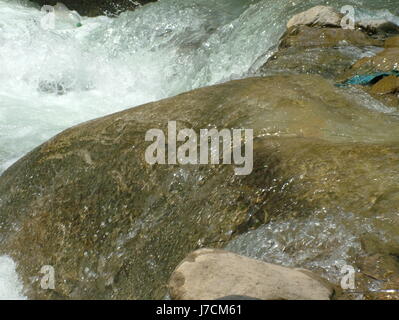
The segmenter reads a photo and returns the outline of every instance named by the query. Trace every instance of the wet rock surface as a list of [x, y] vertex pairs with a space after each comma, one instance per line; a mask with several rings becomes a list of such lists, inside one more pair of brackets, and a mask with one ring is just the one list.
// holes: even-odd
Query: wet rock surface
[[[343, 74], [342, 78], [349, 78], [356, 75], [371, 74], [378, 72], [390, 72], [394, 70], [399, 70], [399, 49], [397, 46], [397, 37], [390, 37], [385, 40], [384, 50], [370, 57], [365, 57], [359, 60], [355, 63]], [[397, 86], [398, 76], [391, 76], [386, 79], [382, 79], [371, 87], [370, 86], [362, 87], [365, 91], [370, 93], [374, 97], [389, 106], [399, 108], [399, 98]]]
[[385, 48], [399, 48], [399, 36], [394, 36], [396, 37], [389, 37], [387, 40], [386, 38], [385, 44]]
[[[355, 29], [343, 29], [340, 25], [330, 22], [338, 19], [338, 13], [329, 23], [327, 19], [317, 19], [317, 12], [321, 10], [331, 15], [334, 10], [328, 7], [316, 8], [311, 9], [312, 15], [307, 11], [291, 19], [288, 25], [288, 29], [281, 38], [278, 51], [258, 70], [258, 74], [265, 76], [275, 74], [317, 74], [340, 83], [355, 76], [372, 74], [378, 72], [390, 72], [394, 70], [399, 70], [399, 58], [398, 40], [399, 26], [389, 21], [383, 20], [368, 20], [358, 21]], [[360, 87], [376, 99], [391, 107], [399, 108], [399, 97], [395, 80], [391, 77], [387, 80], [383, 79], [380, 83], [373, 86], [366, 86]]]
[[354, 30], [337, 28], [319, 27], [299, 26], [295, 26], [287, 30], [287, 31], [282, 37], [280, 44], [280, 49], [291, 47], [310, 48], [323, 48], [340, 47], [351, 46], [358, 47], [383, 46], [384, 42], [380, 40], [371, 37], [359, 30]]
[[354, 74], [355, 73], [359, 74], [362, 73], [368, 73], [382, 71], [390, 71], [399, 69], [399, 48], [392, 47], [394, 48], [387, 48], [383, 51], [371, 57], [367, 57], [360, 60], [353, 65], [351, 69], [350, 73]]
[[[372, 102], [365, 96], [363, 102], [319, 76], [298, 75], [244, 79], [197, 90], [85, 123], [67, 130], [31, 152], [6, 171], [0, 179], [0, 223], [2, 238], [0, 252], [11, 256], [18, 264], [18, 270], [30, 298], [74, 298], [151, 299], [164, 297], [168, 280], [173, 270], [188, 253], [204, 246], [221, 247], [234, 237], [278, 217], [286, 219], [310, 215], [316, 210], [340, 208], [352, 214], [381, 217], [381, 228], [385, 230], [383, 239], [376, 236], [375, 241], [383, 248], [397, 248], [397, 222], [399, 167], [399, 120], [389, 114], [368, 108]], [[186, 165], [148, 165], [143, 156], [149, 143], [144, 140], [146, 131], [155, 127], [165, 131], [169, 120], [176, 120], [179, 128], [192, 128], [197, 132], [203, 128], [254, 128], [254, 170], [250, 176], [234, 176], [234, 166]], [[55, 290], [41, 290], [38, 279], [42, 265], [52, 265], [57, 273]], [[357, 251], [353, 259], [366, 253]]]
[[264, 75], [277, 73], [314, 74], [318, 74], [331, 79], [340, 79], [347, 76], [347, 71], [358, 61], [359, 57], [368, 55], [381, 50], [385, 42], [373, 38], [358, 30], [347, 30], [335, 28], [297, 26], [289, 29], [281, 38], [280, 43], [279, 50], [260, 68], [259, 73]]
[[[352, 47], [330, 48], [299, 48], [295, 47], [291, 48], [281, 49], [270, 58], [262, 67], [259, 71], [260, 75], [283, 74], [317, 74], [329, 79], [340, 79], [344, 77], [347, 70], [357, 61], [359, 53], [362, 54], [369, 49], [363, 50]], [[375, 48], [371, 48], [368, 50], [375, 50]]]
[[393, 75], [384, 78], [379, 81], [374, 85], [372, 86], [371, 91], [372, 94], [379, 95], [394, 94], [398, 92], [399, 92], [399, 77]]

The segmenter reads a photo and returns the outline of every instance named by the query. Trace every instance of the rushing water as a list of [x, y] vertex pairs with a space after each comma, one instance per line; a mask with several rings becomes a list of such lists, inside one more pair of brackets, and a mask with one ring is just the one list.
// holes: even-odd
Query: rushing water
[[[143, 7], [133, 12], [126, 12], [115, 18], [102, 17], [92, 18], [82, 18], [81, 28], [67, 23], [57, 23], [54, 29], [44, 30], [41, 23], [45, 13], [27, 1], [9, 0], [0, 0], [0, 173], [28, 151], [62, 130], [81, 122], [130, 107], [157, 100], [196, 88], [246, 76], [265, 62], [285, 28], [287, 18], [314, 5], [328, 3], [337, 7], [346, 4], [357, 4], [359, 16], [376, 15], [397, 22], [397, 0], [380, 1], [370, 0], [323, 1], [319, 0], [163, 0]], [[0, 257], [0, 298], [23, 298], [15, 273], [13, 261], [6, 257]], [[268, 250], [273, 253], [278, 248], [278, 244], [269, 249], [261, 245], [255, 250], [241, 243], [242, 251], [259, 257], [259, 250]], [[259, 234], [275, 237], [270, 226], [259, 230]], [[280, 254], [274, 253], [277, 261]], [[280, 228], [290, 227], [281, 224]]]

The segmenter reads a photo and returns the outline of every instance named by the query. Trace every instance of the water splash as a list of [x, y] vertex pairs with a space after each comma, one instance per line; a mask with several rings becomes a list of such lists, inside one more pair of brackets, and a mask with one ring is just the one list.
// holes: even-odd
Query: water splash
[[6, 256], [0, 256], [0, 300], [25, 300], [26, 298], [22, 293], [23, 290], [21, 282], [19, 280], [15, 271], [15, 264], [12, 259]]

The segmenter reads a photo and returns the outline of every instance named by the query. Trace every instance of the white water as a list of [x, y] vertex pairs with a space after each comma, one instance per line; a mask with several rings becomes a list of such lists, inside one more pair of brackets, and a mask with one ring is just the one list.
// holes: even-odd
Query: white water
[[22, 293], [23, 289], [21, 284], [15, 271], [15, 264], [12, 259], [6, 256], [1, 256], [0, 259], [0, 300], [19, 300], [26, 299]]
[[[134, 12], [127, 12], [114, 19], [105, 17], [83, 18], [81, 28], [59, 26], [54, 30], [44, 30], [40, 22], [45, 14], [27, 1], [9, 0], [0, 0], [0, 173], [26, 153], [60, 131], [78, 123], [130, 107], [172, 96], [191, 89], [245, 76], [265, 62], [270, 48], [277, 44], [277, 40], [285, 28], [285, 23], [291, 15], [317, 4], [330, 2], [313, 0], [164, 0], [144, 7]], [[23, 298], [14, 270], [15, 266], [10, 258], [0, 257], [0, 298]], [[343, 1], [333, 1], [333, 5], [359, 3], [354, 0]], [[374, 4], [375, 0], [360, 2]]]
[[[211, 10], [212, 1], [204, 0], [189, 1], [171, 0], [149, 5], [135, 12], [126, 12], [116, 19], [103, 17], [84, 19], [80, 28], [43, 31], [40, 22], [45, 14], [36, 9], [11, 1], [0, 0], [0, 171], [4, 169], [21, 156], [42, 142], [64, 129], [81, 122], [130, 107], [157, 100], [199, 87], [240, 76], [246, 72], [257, 57], [268, 49], [278, 36], [278, 32], [269, 40], [267, 36], [262, 43], [257, 42], [251, 28], [243, 28], [243, 20], [252, 9], [245, 10], [245, 6], [238, 7], [233, 5], [233, 1], [228, 1], [229, 5], [217, 5], [221, 10]], [[268, 29], [266, 22], [258, 31], [258, 36]], [[243, 13], [244, 18], [238, 16]]]

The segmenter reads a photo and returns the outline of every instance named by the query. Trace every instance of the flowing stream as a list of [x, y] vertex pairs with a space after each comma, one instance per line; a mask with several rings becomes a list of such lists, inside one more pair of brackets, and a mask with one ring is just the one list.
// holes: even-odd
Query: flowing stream
[[[363, 1], [351, 0], [340, 1], [304, 0], [163, 0], [145, 6], [133, 12], [124, 12], [118, 18], [100, 17], [92, 18], [82, 17], [80, 28], [61, 17], [57, 18], [54, 28], [45, 29], [42, 23], [46, 13], [28, 1], [14, 0], [0, 0], [0, 173], [25, 154], [46, 140], [65, 129], [81, 122], [131, 107], [158, 100], [200, 87], [248, 76], [265, 62], [275, 48], [289, 18], [296, 13], [318, 4], [329, 4], [338, 8], [350, 3], [359, 7], [358, 15], [383, 17], [399, 23], [397, 0], [380, 1], [372, 0]], [[285, 224], [277, 226], [267, 226], [231, 246], [237, 251], [261, 258], [267, 252], [273, 255], [275, 261], [294, 266], [296, 262], [280, 253], [279, 246], [285, 246], [284, 241], [302, 241], [306, 235], [299, 232], [292, 234], [293, 239], [279, 239], [275, 230], [294, 227]], [[0, 260], [0, 299], [23, 299], [22, 287], [15, 272], [14, 262], [4, 255]], [[318, 221], [316, 216], [311, 224], [316, 230]], [[262, 242], [266, 235], [272, 243]], [[344, 248], [349, 243], [341, 243]]]

